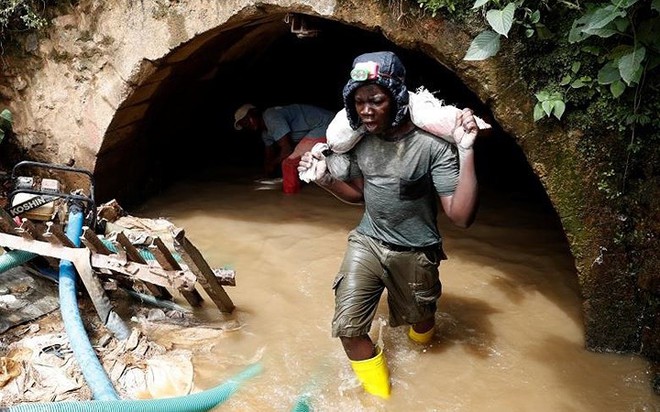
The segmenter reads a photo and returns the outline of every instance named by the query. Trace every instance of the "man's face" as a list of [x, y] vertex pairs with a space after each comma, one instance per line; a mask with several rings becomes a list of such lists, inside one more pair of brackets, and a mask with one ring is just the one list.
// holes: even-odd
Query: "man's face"
[[382, 133], [388, 130], [390, 126], [392, 117], [392, 99], [386, 88], [376, 84], [371, 84], [360, 87], [356, 91], [354, 97], [356, 111], [367, 131], [371, 133], [378, 134]]
[[260, 131], [259, 126], [258, 118], [254, 111], [251, 110], [238, 123], [242, 129], [254, 132]]

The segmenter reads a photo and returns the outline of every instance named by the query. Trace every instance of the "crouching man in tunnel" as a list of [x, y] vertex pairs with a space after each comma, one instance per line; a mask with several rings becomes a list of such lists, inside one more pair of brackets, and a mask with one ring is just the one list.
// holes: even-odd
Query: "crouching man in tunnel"
[[265, 147], [264, 170], [266, 176], [272, 176], [281, 166], [284, 193], [289, 194], [297, 193], [301, 186], [297, 168], [301, 155], [308, 151], [317, 143], [326, 141], [325, 136], [326, 130], [334, 115], [331, 111], [315, 106], [303, 104], [294, 104], [267, 108], [262, 111], [252, 104], [244, 104], [235, 111], [234, 118], [234, 129], [260, 133]]
[[387, 399], [390, 395], [389, 372], [382, 348], [376, 346], [368, 335], [383, 291], [387, 289], [390, 326], [409, 325], [408, 336], [416, 344], [427, 345], [433, 338], [437, 303], [442, 290], [439, 274], [440, 261], [447, 258], [442, 249], [442, 238], [437, 227], [438, 201], [453, 224], [466, 228], [473, 223], [477, 207], [477, 191], [473, 146], [478, 130], [472, 111], [467, 108], [457, 113], [453, 136], [456, 146], [415, 126], [408, 113], [408, 91], [405, 84], [405, 69], [398, 57], [389, 51], [362, 54], [354, 59], [350, 78], [343, 89], [344, 106], [352, 129], [356, 130], [363, 125], [366, 132], [347, 154], [344, 170], [328, 169], [335, 154], [308, 152], [302, 156], [298, 169], [302, 173], [315, 164], [315, 182], [342, 200], [352, 203], [364, 203], [364, 214], [358, 226], [349, 233], [347, 250], [333, 285], [335, 296], [335, 311], [332, 323], [332, 335], [339, 338], [357, 376], [367, 392]]

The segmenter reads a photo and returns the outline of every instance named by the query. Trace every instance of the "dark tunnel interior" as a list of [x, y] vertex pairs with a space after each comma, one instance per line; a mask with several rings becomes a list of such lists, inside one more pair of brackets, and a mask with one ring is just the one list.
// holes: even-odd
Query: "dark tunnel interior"
[[[153, 154], [152, 159], [167, 159], [151, 168], [161, 188], [178, 179], [222, 179], [259, 176], [262, 164], [263, 150], [260, 137], [233, 130], [233, 112], [243, 103], [252, 103], [262, 108], [293, 103], [307, 103], [320, 106], [336, 112], [342, 108], [341, 91], [348, 77], [353, 58], [361, 53], [382, 50], [392, 50], [399, 55], [407, 69], [407, 86], [411, 91], [422, 85], [448, 104], [471, 108], [494, 126], [493, 131], [477, 141], [477, 171], [480, 184], [494, 191], [503, 190], [525, 197], [533, 197], [542, 202], [548, 202], [545, 192], [516, 142], [500, 128], [487, 107], [463, 84], [457, 75], [420, 51], [399, 47], [379, 33], [327, 20], [309, 18], [308, 25], [319, 31], [315, 36], [301, 38], [292, 33], [282, 14], [259, 24], [270, 25], [267, 41], [256, 41], [248, 45], [240, 57], [204, 68], [195, 79], [170, 89], [168, 96], [152, 106], [145, 134], [157, 144], [149, 145], [161, 152]], [[233, 40], [239, 40], [251, 30], [243, 26], [218, 35], [225, 38], [226, 43], [206, 46], [198, 53], [211, 61], [220, 59]]]

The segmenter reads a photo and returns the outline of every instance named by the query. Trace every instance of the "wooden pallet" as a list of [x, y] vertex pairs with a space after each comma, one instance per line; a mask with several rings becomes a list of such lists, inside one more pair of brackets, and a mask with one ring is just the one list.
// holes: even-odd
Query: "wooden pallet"
[[[194, 307], [202, 306], [203, 298], [195, 287], [199, 284], [222, 313], [231, 313], [235, 306], [222, 286], [235, 286], [234, 272], [230, 270], [212, 270], [200, 252], [185, 235], [184, 230], [178, 228], [174, 236], [174, 252], [180, 256], [179, 261], [159, 237], [154, 237], [148, 250], [154, 256], [155, 260], [146, 260], [129, 240], [124, 233], [118, 233], [112, 244], [114, 252], [89, 227], [84, 227], [81, 238], [82, 247], [76, 247], [66, 235], [59, 224], [52, 222], [36, 224], [24, 218], [19, 226], [4, 209], [0, 208], [0, 247], [12, 250], [24, 250], [44, 257], [67, 260], [72, 262], [88, 291], [94, 290], [96, 294], [105, 296], [102, 279], [112, 278], [121, 284], [162, 299], [172, 299], [171, 290], [176, 290]], [[106, 314], [98, 313], [104, 319]]]

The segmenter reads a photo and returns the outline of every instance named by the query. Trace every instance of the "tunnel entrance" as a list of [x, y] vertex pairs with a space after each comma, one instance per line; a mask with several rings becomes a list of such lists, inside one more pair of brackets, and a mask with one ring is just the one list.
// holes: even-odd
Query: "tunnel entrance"
[[[411, 91], [422, 85], [449, 104], [473, 108], [477, 114], [495, 126], [489, 136], [478, 141], [477, 168], [480, 184], [493, 190], [513, 190], [525, 197], [533, 197], [549, 206], [546, 194], [515, 141], [498, 126], [488, 108], [465, 86], [457, 75], [420, 51], [398, 46], [383, 35], [339, 22], [304, 15], [306, 27], [313, 30], [313, 36], [299, 36], [291, 23], [292, 18], [302, 16], [283, 13], [276, 13], [258, 19], [229, 23], [215, 32], [205, 34], [206, 40], [185, 58], [171, 64], [170, 73], [150, 99], [144, 116], [132, 136], [141, 155], [128, 155], [125, 150], [113, 150], [115, 160], [110, 160], [101, 150], [98, 163], [108, 161], [122, 167], [121, 163], [135, 162], [138, 156], [142, 172], [133, 174], [136, 179], [143, 178], [146, 189], [125, 194], [121, 201], [128, 205], [141, 202], [143, 198], [179, 179], [226, 179], [238, 176], [252, 176], [260, 173], [263, 151], [259, 137], [235, 131], [233, 127], [233, 111], [247, 101], [260, 107], [298, 103], [314, 104], [336, 112], [342, 108], [341, 92], [354, 57], [361, 53], [380, 50], [391, 50], [399, 55], [407, 69], [407, 85]], [[186, 47], [193, 47], [194, 39]]]

